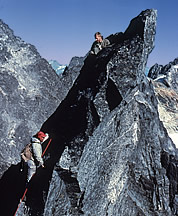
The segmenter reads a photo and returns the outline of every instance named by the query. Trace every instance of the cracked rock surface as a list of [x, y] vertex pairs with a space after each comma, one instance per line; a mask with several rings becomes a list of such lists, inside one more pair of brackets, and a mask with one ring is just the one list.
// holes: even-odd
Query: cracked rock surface
[[[94, 98], [94, 104], [100, 120], [100, 122], [85, 145], [83, 150], [79, 148], [81, 142], [75, 142], [64, 151], [59, 163], [62, 168], [73, 172], [73, 176], [76, 176], [80, 189], [80, 194], [77, 205], [78, 212], [74, 211], [68, 212], [66, 210], [66, 215], [151, 215], [177, 215], [177, 150], [166, 130], [159, 118], [157, 100], [152, 83], [144, 76], [144, 68], [146, 64], [147, 58], [153, 47], [155, 31], [156, 17], [155, 11], [149, 10], [144, 12], [136, 18], [132, 20], [130, 25], [124, 34], [120, 33], [108, 37], [114, 44], [104, 50], [98, 55], [97, 59], [104, 59], [112, 49], [112, 54], [103, 71], [106, 70], [106, 74], [102, 85]], [[59, 197], [53, 189], [54, 194], [49, 195], [47, 199], [48, 206], [52, 196], [56, 206], [61, 207], [57, 204]], [[135, 25], [140, 28], [135, 34]], [[72, 203], [73, 199], [70, 197], [69, 202]], [[76, 154], [79, 159], [75, 162]], [[52, 191], [52, 184], [49, 190]], [[120, 102], [116, 102], [118, 98]]]
[[40, 129], [41, 125], [55, 110], [59, 103], [59, 78], [45, 59], [41, 58], [35, 47], [24, 42], [21, 38], [14, 36], [13, 31], [4, 23], [0, 19], [0, 109], [1, 113], [0, 118], [0, 149], [1, 147], [0, 156], [0, 177], [3, 173], [12, 164], [17, 164], [20, 160], [20, 155], [19, 153], [29, 141], [32, 135]]

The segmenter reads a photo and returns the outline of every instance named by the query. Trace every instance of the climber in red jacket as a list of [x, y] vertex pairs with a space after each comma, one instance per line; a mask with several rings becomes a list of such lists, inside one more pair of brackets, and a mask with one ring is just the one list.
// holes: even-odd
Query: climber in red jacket
[[22, 151], [21, 156], [24, 161], [27, 162], [28, 167], [27, 182], [29, 182], [32, 177], [36, 172], [37, 167], [41, 167], [40, 166], [44, 168], [44, 164], [42, 156], [42, 143], [44, 143], [49, 137], [49, 135], [48, 134], [41, 131], [38, 132], [38, 133], [31, 138], [31, 142], [30, 144], [26, 146], [26, 148]]

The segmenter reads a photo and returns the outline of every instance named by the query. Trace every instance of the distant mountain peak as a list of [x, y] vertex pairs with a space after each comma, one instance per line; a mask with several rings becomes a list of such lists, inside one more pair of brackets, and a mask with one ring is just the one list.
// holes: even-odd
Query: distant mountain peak
[[67, 65], [60, 64], [57, 60], [50, 60], [48, 61], [49, 63], [56, 72], [58, 75], [62, 74], [64, 71]]

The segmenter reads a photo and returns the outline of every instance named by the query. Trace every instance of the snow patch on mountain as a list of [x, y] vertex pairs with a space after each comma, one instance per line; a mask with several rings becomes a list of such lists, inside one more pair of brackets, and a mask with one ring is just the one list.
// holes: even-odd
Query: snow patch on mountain
[[174, 133], [170, 134], [169, 132], [169, 135], [172, 140], [176, 146], [177, 150], [178, 148], [178, 133]]

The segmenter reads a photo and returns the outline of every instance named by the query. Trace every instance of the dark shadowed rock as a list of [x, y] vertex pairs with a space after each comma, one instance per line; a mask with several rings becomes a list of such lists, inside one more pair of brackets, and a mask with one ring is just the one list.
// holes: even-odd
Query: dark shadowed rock
[[59, 75], [59, 82], [61, 87], [60, 92], [60, 101], [62, 101], [66, 96], [68, 92], [74, 83], [79, 74], [82, 67], [83, 66], [85, 57], [73, 57], [70, 62], [68, 66], [65, 69], [63, 73]]
[[[14, 36], [13, 31], [4, 23], [0, 19], [0, 113], [1, 111], [0, 120], [0, 145], [1, 149], [0, 154], [0, 177], [4, 172], [4, 175], [0, 182], [1, 196], [1, 215], [12, 215], [14, 209], [19, 201], [20, 195], [24, 189], [23, 187], [25, 179], [25, 175], [19, 173], [20, 152], [30, 140], [31, 136], [39, 130], [42, 124], [56, 109], [60, 102], [60, 95], [62, 94], [59, 77], [57, 75], [45, 59], [41, 58], [35, 47], [24, 42], [21, 38]], [[12, 203], [11, 208], [8, 208], [9, 203]], [[3, 209], [6, 212], [3, 214]]]

